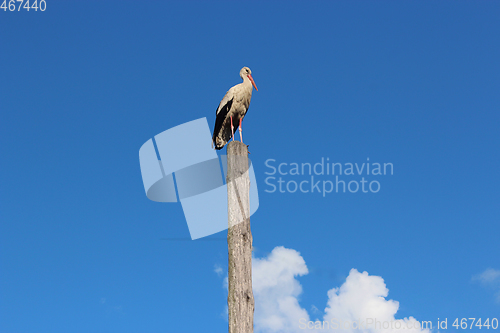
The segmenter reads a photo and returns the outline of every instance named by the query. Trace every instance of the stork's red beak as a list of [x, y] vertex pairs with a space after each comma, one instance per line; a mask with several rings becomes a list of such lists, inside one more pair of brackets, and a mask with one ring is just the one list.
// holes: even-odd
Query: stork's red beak
[[251, 75], [249, 73], [247, 76], [250, 80], [254, 88], [258, 91], [258, 90], [254, 81]]

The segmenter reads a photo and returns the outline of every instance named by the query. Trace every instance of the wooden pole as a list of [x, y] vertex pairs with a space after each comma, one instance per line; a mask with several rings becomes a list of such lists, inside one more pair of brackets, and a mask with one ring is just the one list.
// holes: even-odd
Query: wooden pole
[[253, 240], [250, 227], [250, 217], [249, 190], [250, 184], [248, 171], [249, 167], [247, 146], [241, 142], [233, 141], [227, 145], [227, 171], [228, 213], [228, 309], [229, 333], [253, 333], [254, 298], [252, 288], [252, 273], [251, 266], [252, 244]]

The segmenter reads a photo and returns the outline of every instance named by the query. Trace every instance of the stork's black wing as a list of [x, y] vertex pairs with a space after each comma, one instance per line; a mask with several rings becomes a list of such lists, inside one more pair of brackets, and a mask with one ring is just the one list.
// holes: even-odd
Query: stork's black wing
[[225, 119], [231, 108], [233, 102], [233, 98], [229, 100], [221, 107], [222, 102], [224, 102], [224, 98], [223, 100], [219, 106], [216, 111], [217, 112], [215, 125], [214, 127], [213, 136], [212, 141], [213, 139], [214, 144], [216, 144], [216, 138], [218, 134], [221, 130]]

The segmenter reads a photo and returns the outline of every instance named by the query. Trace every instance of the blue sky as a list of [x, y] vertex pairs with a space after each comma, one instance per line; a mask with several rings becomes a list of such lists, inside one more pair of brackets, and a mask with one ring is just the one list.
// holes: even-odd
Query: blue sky
[[[294, 309], [313, 320], [344, 311], [360, 314], [365, 295], [384, 296], [387, 318], [436, 321], [448, 317], [448, 332], [454, 318], [500, 318], [499, 168], [500, 82], [500, 4], [493, 1], [474, 1], [235, 2], [48, 1], [46, 12], [0, 12], [0, 128], [2, 141], [0, 207], [0, 332], [225, 332], [227, 255], [226, 231], [198, 241], [169, 241], [162, 238], [190, 238], [181, 205], [154, 203], [145, 196], [137, 153], [144, 142], [164, 130], [205, 116], [212, 127], [217, 105], [229, 87], [240, 82], [239, 68], [249, 65], [258, 88], [243, 125], [245, 142], [249, 144], [259, 189], [260, 207], [251, 220], [258, 276], [254, 276], [257, 310], [258, 332], [280, 332], [264, 324], [269, 313], [298, 323], [298, 317], [276, 307], [274, 296], [299, 300]], [[381, 184], [378, 193], [268, 193], [266, 163], [318, 163], [322, 158], [341, 163], [393, 163], [394, 175], [365, 176]], [[290, 289], [262, 285], [263, 277], [282, 277]], [[286, 176], [285, 181], [306, 181], [310, 176]], [[361, 290], [366, 290], [358, 303], [347, 302]], [[391, 300], [399, 302], [396, 313], [391, 313]], [[343, 181], [360, 180], [360, 176], [344, 176]], [[333, 311], [335, 298], [340, 309]]]

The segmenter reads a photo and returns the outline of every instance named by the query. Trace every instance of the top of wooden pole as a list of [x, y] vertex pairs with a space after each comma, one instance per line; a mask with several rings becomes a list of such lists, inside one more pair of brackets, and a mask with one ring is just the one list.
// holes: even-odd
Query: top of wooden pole
[[248, 156], [248, 146], [243, 143], [239, 141], [231, 141], [227, 146], [227, 155], [240, 155], [249, 157]]
[[240, 141], [232, 141], [227, 146], [227, 173], [226, 182], [228, 187], [229, 221], [229, 228], [245, 220], [250, 217], [249, 189], [250, 185], [248, 170], [249, 170], [248, 147]]

